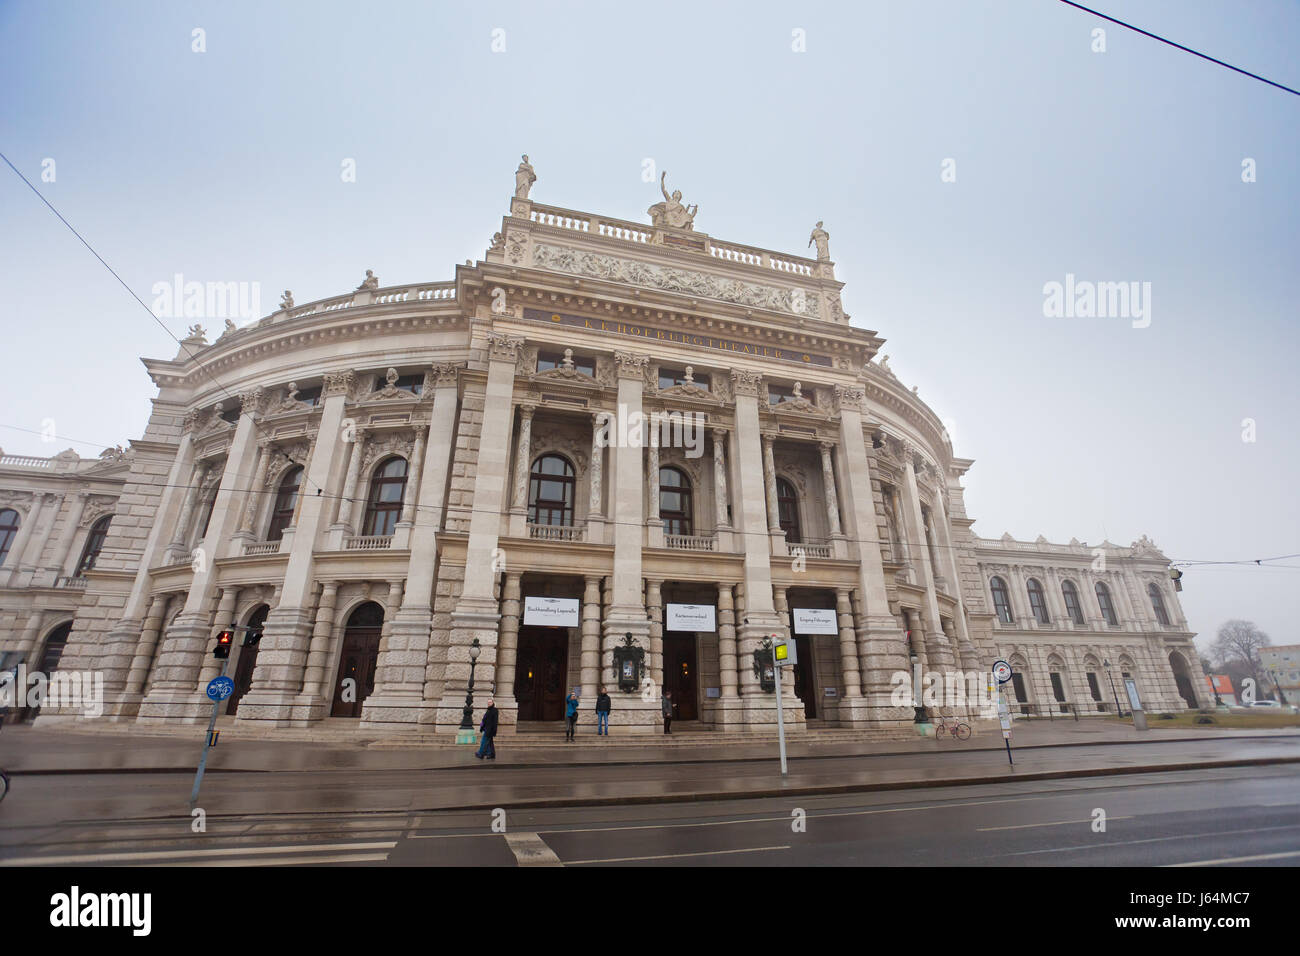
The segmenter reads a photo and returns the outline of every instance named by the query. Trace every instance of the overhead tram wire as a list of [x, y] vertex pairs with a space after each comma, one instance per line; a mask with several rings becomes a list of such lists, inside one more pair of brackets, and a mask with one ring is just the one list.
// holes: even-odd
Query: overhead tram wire
[[[153, 311], [140, 298], [112, 267], [30, 181], [14, 165], [2, 151], [0, 157], [9, 167], [110, 273], [128, 293], [181, 349], [186, 352], [192, 361], [196, 361], [196, 355], [182, 340], [178, 339]], [[203, 365], [196, 362], [196, 367], [203, 371], [226, 396], [238, 403], [239, 399]], [[264, 437], [268, 437], [255, 419], [250, 419], [255, 430]], [[304, 470], [303, 481], [307, 483], [307, 476]], [[323, 489], [318, 489], [318, 496]]]
[[1082, 5], [1072, 0], [1060, 0], [1060, 2], [1147, 37], [1168, 45], [1289, 93], [1300, 96], [1300, 91], [1288, 87], [1259, 75], [1240, 68], [1186, 46], [1177, 43], [1164, 37]]

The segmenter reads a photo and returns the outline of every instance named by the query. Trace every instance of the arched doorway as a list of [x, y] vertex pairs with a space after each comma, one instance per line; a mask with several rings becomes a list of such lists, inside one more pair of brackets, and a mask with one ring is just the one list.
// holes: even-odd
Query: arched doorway
[[366, 602], [352, 612], [346, 624], [340, 653], [331, 713], [332, 717], [359, 717], [365, 700], [373, 690], [383, 618], [383, 609], [375, 602]]
[[[34, 671], [44, 674], [48, 678], [57, 671], [72, 628], [72, 620], [59, 625], [49, 634], [44, 643]], [[39, 705], [34, 707], [23, 707], [20, 712], [20, 721], [34, 721], [41, 709]], [[26, 695], [26, 688], [16, 688], [21, 694]]]
[[234, 689], [227, 705], [226, 715], [236, 715], [240, 699], [250, 690], [260, 644], [245, 646], [245, 642], [254, 634], [260, 638], [261, 629], [269, 612], [269, 606], [264, 604], [258, 606], [247, 619], [246, 626], [258, 630], [240, 632], [245, 635], [238, 650], [238, 656], [234, 677]]
[[1174, 675], [1178, 692], [1189, 708], [1194, 710], [1198, 708], [1199, 704], [1196, 699], [1188, 665], [1182, 655], [1176, 651], [1169, 653], [1169, 662]]
[[[559, 721], [564, 717], [568, 655], [568, 628], [537, 626], [522, 626], [519, 631], [514, 692], [518, 706], [517, 721]], [[595, 707], [593, 702], [583, 706]]]

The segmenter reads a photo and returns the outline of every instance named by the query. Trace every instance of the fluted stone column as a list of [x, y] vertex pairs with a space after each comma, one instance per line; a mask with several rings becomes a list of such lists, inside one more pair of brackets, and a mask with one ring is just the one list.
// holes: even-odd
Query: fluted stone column
[[659, 447], [651, 446], [648, 450], [648, 459], [646, 472], [649, 483], [649, 492], [647, 496], [647, 503], [648, 513], [646, 521], [648, 526], [657, 526], [661, 525], [660, 504], [661, 499], [660, 488], [660, 468]]
[[132, 660], [125, 687], [126, 695], [142, 695], [144, 691], [144, 681], [154, 658], [159, 637], [161, 633], [164, 612], [169, 596], [165, 594], [157, 594], [152, 597]]
[[588, 514], [588, 521], [602, 518], [602, 496], [604, 445], [603, 429], [601, 417], [597, 414], [593, 416], [593, 433], [590, 458], [591, 462], [590, 471], [590, 488]]
[[720, 691], [721, 699], [736, 699], [738, 695], [736, 620], [732, 586], [728, 584], [718, 584], [718, 627], [719, 641]]
[[406, 486], [402, 511], [400, 521], [409, 524], [414, 523], [416, 507], [419, 500], [426, 448], [427, 425], [419, 424], [415, 426], [415, 438], [412, 459], [409, 466], [411, 477]]
[[853, 613], [850, 601], [850, 591], [846, 588], [836, 588], [836, 609], [839, 628], [841, 675], [843, 690], [842, 702], [853, 702], [861, 699], [860, 673]]
[[842, 534], [832, 458], [832, 453], [834, 446], [833, 442], [824, 441], [820, 443], [822, 471], [826, 505], [831, 536], [838, 536]]
[[519, 433], [514, 473], [513, 509], [526, 509], [528, 505], [528, 488], [530, 476], [531, 454], [531, 425], [536, 406], [522, 403], [519, 407]]
[[338, 581], [327, 581], [322, 584], [320, 595], [317, 600], [315, 616], [302, 689], [302, 696], [309, 699], [318, 699], [324, 696], [325, 670], [333, 641], [335, 607], [339, 585]]
[[353, 439], [349, 444], [349, 458], [342, 496], [339, 504], [338, 517], [333, 527], [342, 529], [346, 534], [353, 534], [357, 531], [352, 522], [354, 503], [366, 438], [366, 430], [358, 425], [353, 431]]
[[266, 486], [267, 475], [272, 454], [270, 442], [259, 442], [257, 452], [258, 459], [253, 484], [247, 495], [238, 534], [251, 540], [256, 539], [254, 527], [261, 497], [260, 493]]
[[583, 700], [594, 701], [600, 683], [605, 679], [601, 672], [601, 580], [599, 576], [586, 576], [581, 616], [580, 680]]
[[727, 512], [727, 493], [726, 464], [724, 456], [724, 450], [727, 439], [727, 433], [722, 429], [714, 429], [713, 437], [714, 481], [715, 503], [715, 519], [718, 529], [729, 529], [731, 524]]
[[175, 533], [168, 547], [166, 563], [170, 563], [185, 552], [194, 511], [211, 467], [205, 462], [200, 462], [192, 471], [188, 489], [185, 494], [180, 515], [176, 525]]
[[518, 637], [522, 610], [521, 573], [515, 572], [505, 574], [503, 593], [496, 689], [496, 697], [499, 708], [503, 699], [513, 699], [517, 671], [518, 649]]
[[[657, 579], [648, 579], [646, 585], [646, 604], [650, 623], [649, 636], [650, 647], [647, 661], [648, 671], [654, 690], [658, 692], [662, 690], [663, 676], [663, 636], [664, 632], [663, 615], [662, 581]], [[655, 693], [656, 701], [659, 694]]]
[[768, 530], [773, 533], [780, 532], [779, 510], [776, 486], [773, 451], [774, 437], [765, 434], [762, 438], [763, 458], [763, 472], [766, 502]]

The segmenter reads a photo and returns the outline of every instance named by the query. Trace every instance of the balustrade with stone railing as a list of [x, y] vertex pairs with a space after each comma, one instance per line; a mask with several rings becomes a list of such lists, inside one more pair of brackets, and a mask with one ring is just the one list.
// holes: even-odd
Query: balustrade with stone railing
[[55, 461], [51, 458], [45, 458], [32, 456], [12, 455], [0, 455], [0, 466], [30, 467], [39, 468], [53, 468]]
[[246, 545], [243, 554], [247, 556], [265, 555], [279, 553], [281, 546], [281, 541], [268, 542], [250, 543]]
[[716, 550], [716, 539], [711, 536], [697, 536], [665, 535], [665, 545], [668, 549], [701, 552], [712, 552]]
[[79, 576], [60, 576], [56, 578], [55, 587], [62, 589], [85, 589], [87, 585], [87, 578]]
[[384, 550], [391, 548], [392, 538], [391, 534], [384, 536], [361, 536], [345, 537], [344, 542], [344, 550], [353, 551], [359, 550], [363, 551]]
[[557, 525], [546, 525], [528, 524], [528, 535], [530, 539], [582, 542], [585, 538], [585, 527], [580, 527]]
[[797, 557], [801, 552], [805, 557], [820, 558], [830, 558], [832, 554], [832, 547], [828, 544], [800, 543], [787, 542], [787, 552], [790, 557]]

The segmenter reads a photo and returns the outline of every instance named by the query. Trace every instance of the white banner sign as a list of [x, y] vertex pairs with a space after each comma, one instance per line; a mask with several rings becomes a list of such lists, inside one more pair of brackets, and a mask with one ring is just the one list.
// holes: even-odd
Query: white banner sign
[[666, 607], [666, 615], [665, 630], [670, 631], [695, 632], [712, 632], [716, 631], [715, 612], [715, 605], [676, 604], [668, 603]]
[[580, 626], [579, 615], [579, 599], [574, 599], [532, 596], [525, 596], [524, 625], [533, 625], [557, 627], [576, 627]]
[[815, 609], [793, 608], [794, 622], [794, 633], [806, 635], [824, 634], [835, 635], [839, 633], [836, 611], [832, 609]]

